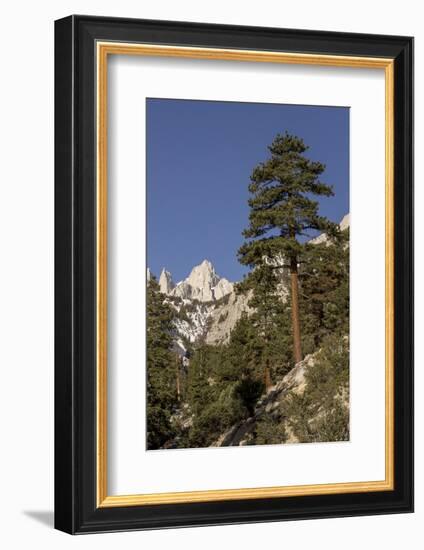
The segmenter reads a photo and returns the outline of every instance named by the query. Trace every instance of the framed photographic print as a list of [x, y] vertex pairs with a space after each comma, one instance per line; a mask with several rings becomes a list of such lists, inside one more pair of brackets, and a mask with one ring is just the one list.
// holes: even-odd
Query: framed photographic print
[[405, 512], [413, 510], [413, 199], [413, 38], [403, 37], [76, 16], [55, 22], [55, 317], [55, 526], [71, 534], [125, 530]]

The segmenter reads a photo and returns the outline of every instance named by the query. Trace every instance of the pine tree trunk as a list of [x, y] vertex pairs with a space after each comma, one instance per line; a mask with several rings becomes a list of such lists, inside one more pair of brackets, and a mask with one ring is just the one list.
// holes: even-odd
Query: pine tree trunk
[[301, 342], [300, 329], [299, 311], [298, 288], [298, 273], [297, 262], [296, 258], [292, 258], [291, 263], [290, 269], [291, 277], [291, 289], [292, 309], [291, 307], [292, 315], [293, 337], [293, 343], [294, 359], [295, 363], [301, 362], [302, 358]]
[[268, 330], [268, 326], [266, 329], [266, 334], [265, 338], [266, 344], [266, 352], [264, 368], [264, 381], [266, 392], [272, 386], [271, 377], [270, 367], [270, 363], [268, 353], [269, 346], [270, 344], [270, 340]]
[[177, 354], [176, 357], [176, 386], [177, 400], [180, 401], [181, 388], [180, 387], [180, 376], [179, 359]]
[[268, 358], [265, 365], [264, 374], [264, 382], [266, 390], [267, 392], [272, 385], [270, 371], [269, 362]]

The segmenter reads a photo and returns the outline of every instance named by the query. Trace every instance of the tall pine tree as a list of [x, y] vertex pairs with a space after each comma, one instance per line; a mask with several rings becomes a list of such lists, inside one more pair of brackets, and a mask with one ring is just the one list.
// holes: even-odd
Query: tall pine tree
[[291, 287], [291, 306], [294, 359], [296, 363], [302, 360], [301, 335], [300, 329], [298, 268], [304, 246], [299, 238], [310, 236], [310, 231], [324, 231], [332, 235], [338, 230], [336, 225], [318, 214], [318, 203], [310, 196], [333, 196], [332, 188], [319, 180], [325, 168], [322, 163], [310, 160], [304, 154], [308, 148], [302, 139], [286, 132], [285, 135], [278, 134], [268, 149], [271, 154], [270, 158], [257, 166], [252, 172], [249, 190], [251, 196], [248, 201], [250, 209], [249, 218], [249, 227], [242, 233], [246, 240], [239, 250], [238, 254], [240, 263], [258, 269], [263, 269], [268, 264], [278, 269], [283, 259], [290, 271]]

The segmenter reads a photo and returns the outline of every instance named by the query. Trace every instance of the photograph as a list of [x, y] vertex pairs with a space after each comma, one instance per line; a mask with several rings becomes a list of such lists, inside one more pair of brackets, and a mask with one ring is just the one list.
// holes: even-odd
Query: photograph
[[349, 107], [154, 98], [146, 98], [146, 339], [146, 450], [342, 442], [350, 441], [349, 328], [349, 238], [350, 226], [349, 189]]

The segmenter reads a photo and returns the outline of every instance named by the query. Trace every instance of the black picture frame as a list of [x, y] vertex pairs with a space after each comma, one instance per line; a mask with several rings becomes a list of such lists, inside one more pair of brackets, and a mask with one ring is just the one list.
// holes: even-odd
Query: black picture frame
[[[413, 39], [409, 37], [372, 35], [270, 28], [249, 27], [82, 16], [74, 15], [55, 22], [55, 528], [72, 534], [127, 530], [258, 522], [408, 512], [413, 511]], [[95, 43], [99, 40], [305, 53], [342, 56], [381, 57], [394, 59], [394, 67], [394, 317], [394, 490], [385, 491], [224, 501], [99, 508], [96, 503], [96, 171]]]

